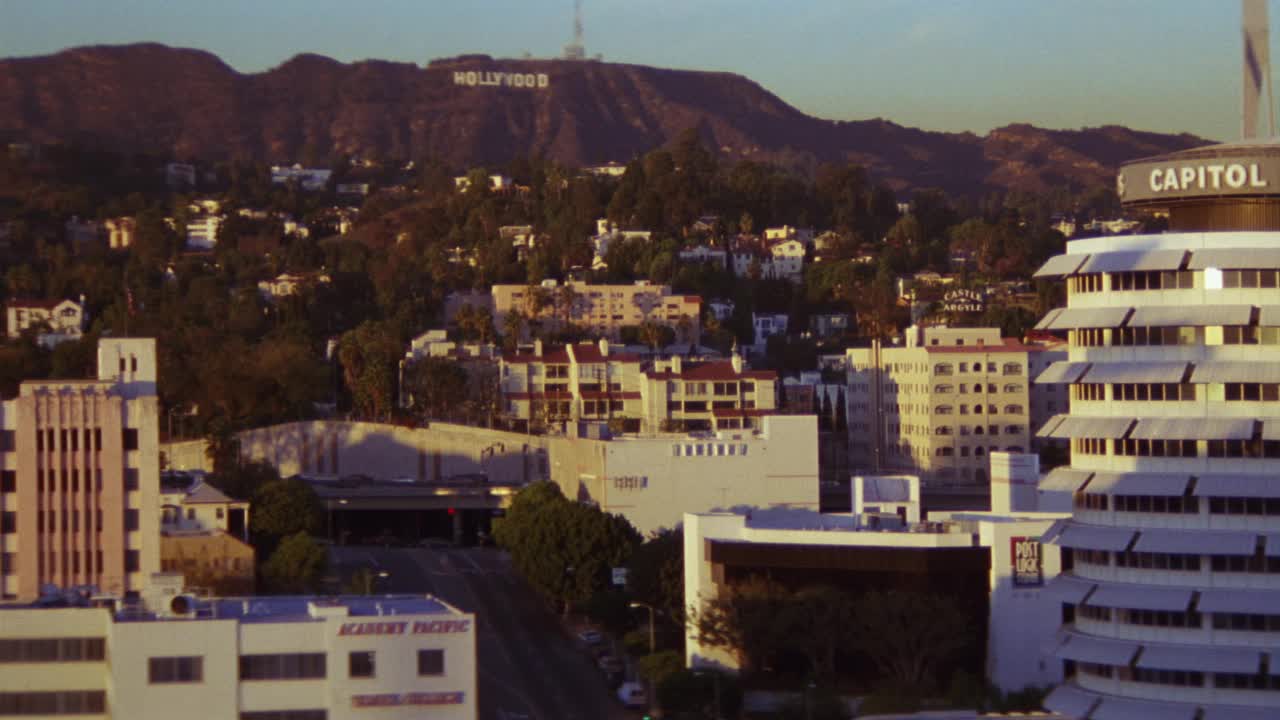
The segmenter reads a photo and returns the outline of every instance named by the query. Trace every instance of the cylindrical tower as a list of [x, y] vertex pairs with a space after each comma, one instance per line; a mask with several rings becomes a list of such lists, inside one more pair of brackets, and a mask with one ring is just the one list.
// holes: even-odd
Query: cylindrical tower
[[1048, 588], [1063, 604], [1063, 629], [1049, 655], [1063, 663], [1067, 681], [1050, 695], [1046, 706], [1070, 716], [1100, 720], [1119, 718], [1280, 718], [1280, 145], [1263, 142], [1213, 146], [1129, 163], [1121, 169], [1118, 187], [1124, 205], [1168, 213], [1173, 231], [1166, 234], [1078, 239], [1039, 269], [1037, 277], [1065, 277], [1068, 306], [1049, 312], [1037, 327], [1067, 333], [1070, 360], [1050, 366], [1036, 382], [1070, 383], [1071, 410], [1045, 424], [1041, 436], [1070, 439], [1071, 465], [1052, 472], [1041, 487], [1073, 492], [1074, 513], [1044, 538], [1063, 547], [1063, 574]]

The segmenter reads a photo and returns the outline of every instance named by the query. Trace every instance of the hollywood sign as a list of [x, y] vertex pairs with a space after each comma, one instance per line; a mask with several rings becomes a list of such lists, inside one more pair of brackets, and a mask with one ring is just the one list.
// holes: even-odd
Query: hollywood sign
[[453, 71], [453, 81], [455, 85], [470, 87], [484, 86], [522, 88], [527, 89], [546, 89], [549, 85], [549, 76], [545, 73], [516, 73], [497, 71]]

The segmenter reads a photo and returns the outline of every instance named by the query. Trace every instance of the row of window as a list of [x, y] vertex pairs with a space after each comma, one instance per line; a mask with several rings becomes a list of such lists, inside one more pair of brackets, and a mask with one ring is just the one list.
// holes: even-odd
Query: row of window
[[[1085, 328], [1069, 331], [1069, 338], [1072, 345], [1082, 347], [1127, 346], [1197, 346], [1206, 344], [1205, 326], [1125, 327], [1111, 329], [1099, 328]], [[1280, 345], [1280, 327], [1236, 326], [1220, 326], [1222, 330], [1221, 345], [1245, 344]]]
[[682, 444], [678, 443], [673, 446], [673, 456], [680, 457], [725, 456], [744, 456], [748, 454], [748, 444], [714, 443]]
[[[1108, 566], [1113, 558], [1115, 567], [1135, 569], [1147, 569], [1198, 572], [1202, 566], [1202, 555], [1195, 554], [1120, 551], [1115, 552], [1073, 549], [1072, 560], [1091, 565]], [[1212, 572], [1229, 573], [1270, 574], [1280, 573], [1280, 558], [1256, 555], [1208, 555], [1208, 563]]]
[[[969, 370], [967, 363], [959, 363], [959, 372], [996, 373], [997, 364], [993, 362], [986, 363], [985, 370], [982, 363], [976, 361]], [[934, 365], [933, 374], [946, 376], [954, 374], [956, 368], [950, 363], [939, 363]], [[1023, 369], [1020, 363], [1004, 363], [1000, 371], [1002, 375], [1021, 375]]]
[[68, 691], [26, 692], [0, 692], [0, 716], [38, 716], [61, 715], [99, 714], [106, 712], [106, 692], [101, 690], [72, 690]]
[[[1280, 458], [1280, 441], [1265, 441], [1257, 438], [1248, 440], [1209, 440], [1205, 441], [1187, 440], [1118, 439], [1109, 441], [1095, 438], [1081, 438], [1072, 440], [1072, 450], [1083, 455], [1108, 455], [1108, 442], [1111, 447], [1111, 454], [1119, 456], [1158, 457], [1179, 457], [1244, 458], [1248, 459], [1267, 458]], [[1205, 450], [1203, 454], [1199, 452], [1199, 443], [1204, 443]]]
[[[967, 394], [970, 390], [974, 393], [980, 393], [984, 392], [984, 385], [980, 383], [970, 386], [966, 384], [962, 384], [955, 386], [948, 384], [938, 384], [934, 386], [933, 392], [943, 394], [956, 392], [957, 386], [961, 394]], [[1010, 383], [1003, 385], [1002, 391], [1006, 393], [1019, 393], [1023, 391], [1023, 385]], [[997, 393], [997, 384], [987, 383], [985, 386], [985, 392], [990, 393]]]
[[0, 663], [30, 663], [102, 661], [105, 657], [105, 638], [84, 637], [80, 638], [40, 638], [6, 639], [0, 640]]
[[[996, 436], [1000, 435], [1000, 427], [997, 425], [990, 425], [985, 427], [981, 425], [973, 426], [962, 425], [958, 427], [958, 433], [960, 436], [977, 435], [984, 435]], [[955, 427], [947, 426], [939, 426], [934, 430], [934, 434], [944, 436], [949, 436], [956, 433]], [[1025, 430], [1022, 426], [1014, 425], [1009, 425], [1005, 427], [1005, 434], [1016, 435], [1021, 433]]]
[[[262, 654], [241, 656], [239, 664], [240, 679], [248, 681], [267, 680], [320, 679], [326, 677], [326, 657], [324, 653], [295, 653], [291, 654]], [[148, 659], [148, 682], [152, 684], [187, 683], [203, 683], [203, 656], [170, 656], [166, 657], [152, 657]], [[370, 678], [376, 676], [376, 651], [352, 651], [348, 657], [348, 677], [353, 678]], [[418, 676], [439, 676], [445, 673], [444, 649], [420, 649], [417, 654]]]
[[[1112, 666], [1087, 663], [1079, 663], [1076, 668], [1080, 673], [1106, 678], [1117, 677], [1123, 681], [1186, 687], [1205, 687], [1206, 674], [1201, 672], [1176, 670], [1161, 670], [1142, 668], [1116, 668]], [[1212, 673], [1213, 687], [1221, 689], [1280, 691], [1280, 676], [1265, 674]]]
[[1195, 271], [1131, 271], [1114, 273], [1094, 273], [1072, 276], [1069, 280], [1070, 290], [1074, 293], [1085, 293], [1102, 292], [1107, 290], [1118, 291], [1133, 291], [1183, 289], [1193, 289], [1195, 285]]
[[[956, 457], [955, 449], [950, 447], [935, 448], [935, 456], [940, 457]], [[996, 446], [990, 446], [987, 451], [981, 447], [973, 448], [973, 457], [979, 457], [984, 456], [988, 450], [995, 453], [1001, 449]], [[959, 447], [959, 457], [969, 457], [970, 452], [970, 448], [966, 447]], [[1006, 452], [1017, 453], [1023, 452], [1022, 448], [1018, 446], [1011, 446], [1005, 449]]]
[[[1086, 510], [1105, 511], [1112, 507], [1117, 512], [1171, 514], [1199, 514], [1201, 505], [1198, 497], [1177, 497], [1134, 495], [1121, 495], [1109, 496], [1104, 494], [1087, 492], [1076, 495], [1075, 507]], [[1212, 515], [1255, 516], [1280, 516], [1280, 498], [1210, 497], [1208, 501], [1208, 512]]]
[[[958, 405], [960, 415], [975, 414], [983, 414], [984, 405], [981, 404], [967, 405]], [[1023, 406], [1016, 404], [1006, 404], [1003, 409], [1004, 414], [1017, 415], [1023, 414]], [[953, 414], [955, 407], [948, 405], [937, 405], [934, 409], [934, 413], [938, 415], [946, 415]], [[986, 407], [986, 413], [990, 415], [995, 415], [1000, 413], [1000, 409], [995, 405], [989, 403]]]

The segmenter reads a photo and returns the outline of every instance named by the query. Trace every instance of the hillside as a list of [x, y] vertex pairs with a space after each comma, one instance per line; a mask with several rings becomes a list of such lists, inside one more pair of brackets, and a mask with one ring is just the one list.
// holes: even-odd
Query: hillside
[[[237, 157], [289, 162], [323, 159], [335, 152], [394, 158], [437, 157], [458, 168], [503, 163], [520, 154], [541, 154], [575, 165], [627, 160], [671, 140], [688, 127], [697, 127], [707, 145], [729, 160], [768, 160], [806, 172], [822, 161], [857, 161], [899, 190], [936, 186], [956, 193], [988, 187], [1040, 191], [1053, 187], [1081, 188], [1110, 182], [1118, 162], [1207, 143], [1193, 136], [1146, 133], [1113, 126], [1065, 132], [1012, 124], [983, 136], [922, 131], [879, 119], [838, 123], [805, 115], [747, 78], [731, 74], [672, 70], [632, 65], [551, 60], [495, 60], [478, 55], [433, 62], [428, 68], [376, 60], [345, 64], [318, 55], [300, 55], [263, 74], [240, 74], [208, 52], [143, 44], [73, 48], [50, 56], [0, 60], [0, 141], [69, 142], [114, 150], [168, 152], [175, 157], [213, 160]], [[512, 78], [498, 74], [546, 75], [545, 87], [514, 87]]]

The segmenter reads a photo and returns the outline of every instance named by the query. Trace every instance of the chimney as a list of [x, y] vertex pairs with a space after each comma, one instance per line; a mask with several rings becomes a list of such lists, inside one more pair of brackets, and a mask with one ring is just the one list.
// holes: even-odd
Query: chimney
[[605, 338], [601, 338], [598, 343], [599, 349], [602, 356], [607, 358], [609, 355], [609, 341]]
[[731, 357], [731, 362], [733, 369], [736, 374], [740, 374], [743, 372], [744, 368], [743, 358], [739, 354], [735, 353]]
[[534, 342], [534, 355], [538, 357], [543, 357], [543, 344], [541, 339], [537, 338]]

